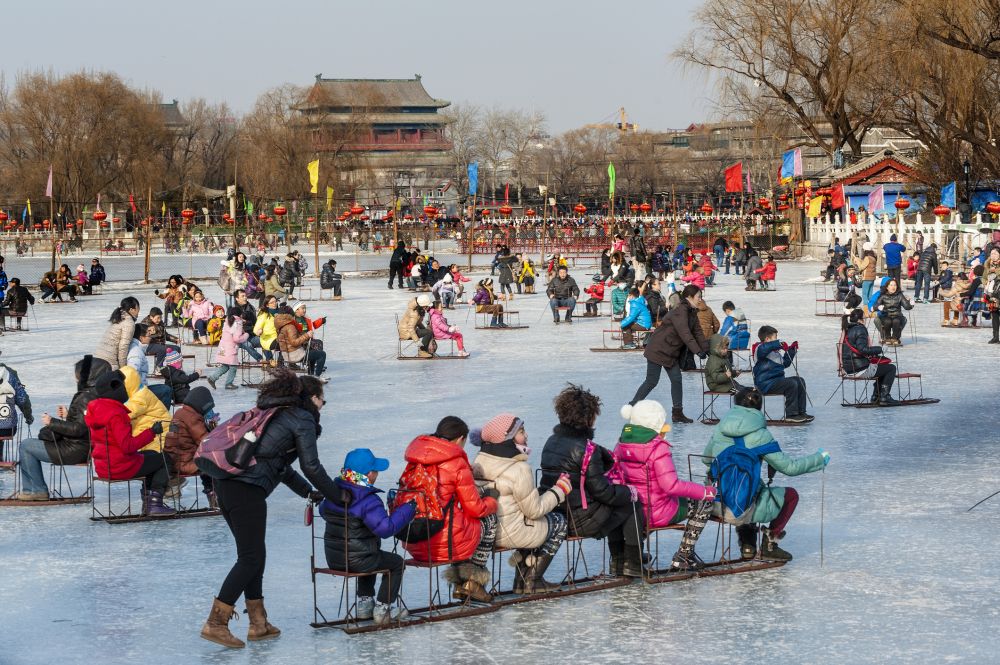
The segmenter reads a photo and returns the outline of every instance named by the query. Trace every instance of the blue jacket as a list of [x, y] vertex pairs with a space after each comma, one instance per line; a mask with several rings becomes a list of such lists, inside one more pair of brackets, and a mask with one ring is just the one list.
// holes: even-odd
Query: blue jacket
[[5, 292], [9, 285], [8, 280], [8, 276], [4, 270], [0, 269], [0, 301], [5, 297]]
[[360, 572], [376, 569], [382, 539], [395, 535], [411, 521], [415, 514], [415, 506], [412, 502], [402, 505], [389, 516], [381, 499], [378, 495], [382, 490], [350, 483], [338, 477], [334, 482], [341, 495], [338, 501], [324, 500], [320, 505], [320, 514], [327, 523], [324, 538], [326, 559], [330, 568]]
[[757, 346], [755, 353], [755, 363], [753, 369], [754, 382], [756, 386], [762, 393], [767, 394], [775, 381], [785, 377], [784, 368], [789, 367], [795, 355], [795, 348], [783, 352], [780, 339], [770, 342], [762, 343]]
[[652, 329], [652, 318], [646, 302], [644, 298], [640, 297], [630, 300], [628, 306], [629, 314], [621, 321], [621, 328], [624, 328], [633, 323], [635, 323], [648, 329]]
[[[729, 348], [732, 350], [744, 350], [749, 348], [750, 333], [745, 318], [738, 320], [728, 314], [723, 321], [719, 334], [729, 338]], [[741, 310], [734, 310], [734, 313], [738, 311], [742, 317]]]
[[951, 289], [953, 285], [953, 277], [954, 279], [953, 271], [949, 268], [944, 270], [939, 274], [938, 279], [939, 286], [943, 289]]
[[886, 267], [891, 268], [900, 267], [902, 264], [902, 253], [906, 250], [905, 246], [897, 242], [888, 242], [883, 247], [886, 257]]
[[881, 289], [890, 278], [886, 276], [877, 281], [873, 286], [872, 292], [867, 303], [869, 311], [874, 311], [876, 303], [881, 293]]

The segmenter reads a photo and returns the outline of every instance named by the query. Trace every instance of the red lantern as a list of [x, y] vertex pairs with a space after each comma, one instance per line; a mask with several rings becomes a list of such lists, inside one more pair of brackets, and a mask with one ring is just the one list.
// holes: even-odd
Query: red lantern
[[946, 206], [940, 204], [933, 209], [933, 214], [937, 216], [945, 216], [951, 214], [951, 209], [947, 206]]
[[527, 217], [532, 218], [536, 216], [536, 212], [533, 208], [529, 208], [525, 210], [524, 215]]
[[186, 219], [182, 219], [182, 225], [185, 226], [189, 225], [192, 223], [192, 219], [188, 219], [184, 218]]
[[508, 216], [512, 214], [513, 210], [511, 206], [505, 204], [499, 207], [499, 212], [501, 215]]
[[910, 207], [910, 202], [906, 199], [897, 199], [894, 204], [894, 205], [897, 210], [902, 212]]
[[788, 210], [790, 206], [787, 204], [782, 203], [778, 205], [777, 210], [781, 212], [787, 211]]
[[359, 218], [360, 221], [367, 221], [370, 219], [368, 215], [361, 215]]
[[182, 218], [188, 220], [193, 219], [195, 215], [195, 211], [189, 208], [185, 208], [180, 213]]
[[8, 220], [9, 216], [6, 212], [0, 211], [0, 222], [5, 222]]
[[801, 196], [805, 194], [807, 188], [799, 186], [801, 187], [797, 187], [794, 191], [795, 196]]
[[413, 219], [413, 215], [411, 214], [405, 214], [403, 218], [406, 221], [412, 221]]
[[80, 219], [79, 218], [76, 222], [76, 225], [79, 227], [83, 227], [85, 224], [84, 220]]
[[273, 210], [274, 214], [281, 217], [287, 214], [287, 208], [283, 205], [276, 205]]
[[265, 223], [273, 223], [274, 219], [272, 217], [268, 216], [265, 221], [267, 222]]
[[387, 221], [392, 221], [394, 218], [394, 212], [390, 210], [391, 211], [387, 211], [387, 212], [384, 219]]
[[36, 230], [40, 230], [42, 229], [42, 225], [38, 223], [34, 223], [33, 228]]
[[581, 203], [579, 203], [574, 206], [573, 211], [581, 215], [585, 214], [587, 210], [586, 206], [585, 206]]
[[229, 213], [223, 213], [222, 218], [224, 220], [228, 221], [228, 220], [230, 217]]
[[107, 219], [107, 213], [99, 210], [93, 213], [92, 217], [95, 221], [102, 222]]
[[639, 205], [634, 203], [629, 206], [630, 211], [634, 213], [635, 213], [639, 211]]
[[109, 227], [109, 223], [105, 221], [101, 221], [103, 222], [100, 222], [100, 227], [103, 228], [107, 228]]
[[991, 201], [986, 205], [986, 209], [988, 213], [995, 215], [1000, 214], [1000, 202], [996, 201]]
[[432, 205], [428, 205], [423, 208], [423, 213], [432, 218], [438, 214], [438, 208]]
[[492, 212], [488, 209], [484, 209], [481, 211], [481, 215], [484, 217], [488, 217], [491, 213]]
[[782, 202], [786, 202], [787, 201], [789, 197], [787, 193], [782, 193], [784, 194], [779, 195], [778, 199]]
[[353, 215], [362, 215], [365, 211], [364, 207], [361, 206], [356, 203], [350, 208], [350, 213]]
[[345, 213], [338, 216], [338, 221], [343, 222], [347, 220], [350, 215]]
[[257, 217], [258, 221], [266, 221], [267, 217], [266, 213], [259, 213]]
[[652, 208], [651, 204], [643, 202], [639, 207], [640, 209], [643, 213], [649, 213], [652, 209]]
[[315, 222], [315, 217], [308, 217], [306, 221], [311, 224]]
[[148, 219], [144, 219], [142, 220], [141, 220], [140, 224], [142, 227], [146, 227], [150, 224], [149, 223]]
[[42, 223], [45, 228], [49, 228], [50, 224], [51, 226], [51, 221], [48, 219], [44, 219]]
[[121, 221], [119, 217], [113, 217], [111, 221], [116, 224], [120, 224]]
[[713, 207], [708, 203], [704, 203], [700, 208], [701, 213], [709, 214], [713, 212]]

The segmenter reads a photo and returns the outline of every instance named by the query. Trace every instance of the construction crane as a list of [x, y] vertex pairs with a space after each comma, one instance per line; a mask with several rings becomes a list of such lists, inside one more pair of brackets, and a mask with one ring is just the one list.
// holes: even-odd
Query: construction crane
[[628, 132], [628, 131], [637, 132], [639, 128], [637, 124], [627, 122], [627, 115], [624, 107], [620, 107], [618, 111], [619, 117], [619, 123], [592, 123], [584, 125], [585, 128], [606, 128], [617, 129], [624, 134]]

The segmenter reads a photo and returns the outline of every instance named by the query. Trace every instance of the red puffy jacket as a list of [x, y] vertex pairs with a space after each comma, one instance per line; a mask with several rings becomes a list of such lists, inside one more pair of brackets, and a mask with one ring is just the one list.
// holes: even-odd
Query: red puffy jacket
[[90, 431], [93, 465], [98, 478], [118, 480], [132, 478], [142, 465], [144, 456], [138, 451], [153, 441], [154, 435], [150, 428], [132, 436], [129, 410], [120, 402], [106, 398], [98, 398], [88, 403], [85, 421]]
[[763, 265], [763, 267], [757, 271], [760, 275], [761, 280], [772, 281], [775, 279], [776, 275], [777, 266], [775, 262], [771, 261]]
[[474, 481], [472, 470], [466, 454], [462, 448], [449, 441], [428, 435], [423, 435], [413, 440], [408, 446], [404, 456], [407, 462], [415, 462], [437, 469], [439, 503], [443, 508], [454, 497], [456, 501], [450, 522], [446, 510], [444, 527], [428, 540], [404, 545], [413, 558], [419, 561], [449, 561], [448, 535], [451, 534], [451, 560], [458, 561], [469, 559], [478, 545], [481, 534], [479, 518], [495, 513], [497, 509], [497, 501], [490, 497], [481, 497]]

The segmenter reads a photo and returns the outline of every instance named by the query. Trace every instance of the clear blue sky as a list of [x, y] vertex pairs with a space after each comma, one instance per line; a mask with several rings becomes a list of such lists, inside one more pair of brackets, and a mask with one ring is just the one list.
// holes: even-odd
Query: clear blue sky
[[625, 106], [632, 121], [647, 129], [677, 128], [709, 117], [713, 92], [701, 74], [685, 73], [669, 56], [688, 30], [699, 0], [619, 0], [615, 2], [512, 0], [502, 3], [388, 0], [277, 2], [270, 0], [215, 0], [158, 2], [111, 0], [57, 0], [49, 2], [10, 3], [5, 7], [2, 70], [8, 81], [25, 69], [50, 69], [59, 74], [82, 69], [113, 70], [135, 86], [159, 90], [165, 100], [204, 97], [211, 101], [226, 101], [239, 112], [248, 110], [259, 92], [282, 83], [310, 84], [317, 72], [331, 78], [405, 78], [419, 72], [430, 95], [452, 101], [543, 110], [551, 131], [558, 132], [588, 123], [612, 121], [618, 106]]

